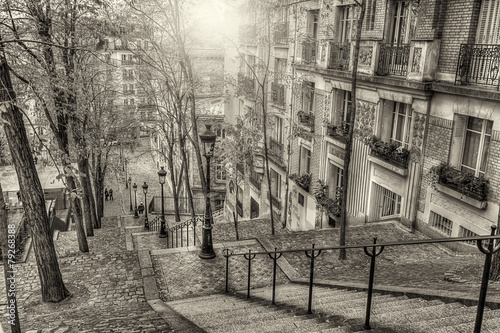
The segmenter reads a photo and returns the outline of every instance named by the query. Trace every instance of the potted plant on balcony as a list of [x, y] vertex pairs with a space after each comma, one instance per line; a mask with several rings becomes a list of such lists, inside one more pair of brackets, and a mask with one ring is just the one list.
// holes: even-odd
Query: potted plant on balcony
[[328, 198], [327, 193], [328, 185], [322, 180], [318, 179], [313, 193], [315, 197], [316, 203], [320, 206], [322, 211], [327, 212], [327, 213], [336, 217], [339, 217], [341, 213], [342, 197], [342, 187], [337, 187], [335, 195], [335, 198]]
[[377, 137], [373, 135], [369, 137], [366, 141], [371, 149], [373, 155], [380, 157], [386, 160], [394, 162], [403, 168], [407, 168], [407, 163], [409, 154], [409, 150], [401, 146], [396, 142], [385, 142], [381, 140]]
[[303, 123], [309, 123], [310, 119], [310, 114], [307, 112], [301, 110], [297, 112], [297, 116], [298, 116], [300, 122]]
[[[456, 169], [452, 166], [443, 162], [440, 165], [432, 167], [430, 170], [433, 180], [433, 185], [437, 183], [475, 200], [482, 202], [486, 202], [488, 198], [489, 188], [489, 181], [483, 177], [476, 177], [470, 173], [464, 172]], [[481, 208], [485, 208], [485, 204], [480, 204]]]
[[311, 180], [311, 174], [307, 173], [303, 173], [302, 175], [297, 174], [299, 173], [294, 173], [289, 176], [289, 178], [297, 183], [297, 185], [298, 185], [306, 191], [309, 191], [309, 188]]

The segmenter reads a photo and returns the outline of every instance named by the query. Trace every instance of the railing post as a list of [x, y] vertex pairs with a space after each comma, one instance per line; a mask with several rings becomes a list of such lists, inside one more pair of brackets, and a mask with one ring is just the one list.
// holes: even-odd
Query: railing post
[[177, 249], [178, 245], [178, 228], [176, 225], [175, 230], [175, 237], [176, 241], [175, 246]]
[[[375, 258], [382, 253], [384, 248], [383, 245], [380, 249], [380, 252], [377, 253], [376, 247], [374, 246], [371, 253], [368, 252], [368, 248], [366, 247], [363, 248], [366, 255], [371, 257], [370, 268], [368, 288], [367, 300], [365, 320], [363, 327], [364, 330], [370, 330], [371, 328], [369, 323], [370, 321], [371, 308], [373, 288], [374, 277], [375, 267]], [[375, 246], [377, 239], [375, 236], [373, 243]]]
[[251, 262], [253, 258], [255, 258], [256, 255], [251, 253], [251, 249], [250, 251], [249, 249], [248, 258], [246, 254], [244, 256], [248, 261], [248, 276], [247, 293], [247, 298], [250, 298], [250, 290], [251, 272]]
[[190, 222], [186, 225], [186, 229], [187, 245], [185, 246], [189, 247], [189, 226], [192, 222], [194, 220], [190, 220]]
[[[493, 253], [497, 252], [500, 248], [500, 244], [498, 244], [494, 247], [493, 242], [494, 244], [494, 239], [489, 239], [487, 250], [484, 247], [481, 240], [477, 240], [477, 246], [480, 251], [486, 255], [484, 267], [480, 292], [477, 309], [474, 331], [474, 333], [480, 333], [482, 324], [485, 303], [488, 286], [489, 276], [491, 265], [492, 257]], [[495, 236], [496, 226], [491, 226], [491, 236]]]
[[321, 250], [318, 250], [317, 254], [315, 254], [315, 249], [314, 251], [315, 244], [312, 244], [312, 248], [311, 253], [309, 256], [307, 249], [305, 252], [306, 256], [311, 259], [310, 270], [310, 275], [309, 292], [308, 305], [308, 309], [307, 313], [312, 315], [312, 294], [313, 288], [314, 268], [314, 259], [321, 254]]
[[229, 249], [224, 249], [223, 252], [223, 254], [226, 259], [226, 263], [225, 282], [225, 292], [227, 293], [229, 292], [228, 287], [228, 281], [229, 263], [229, 258], [233, 253], [233, 251]]
[[275, 295], [276, 279], [277, 261], [282, 255], [282, 253], [279, 254], [279, 256], [277, 256], [277, 249], [275, 246], [275, 251], [273, 257], [269, 252], [268, 254], [273, 261], [273, 279], [272, 298], [272, 305], [275, 305]]
[[181, 229], [181, 247], [183, 247], [183, 230], [184, 226], [181, 226], [180, 231]]

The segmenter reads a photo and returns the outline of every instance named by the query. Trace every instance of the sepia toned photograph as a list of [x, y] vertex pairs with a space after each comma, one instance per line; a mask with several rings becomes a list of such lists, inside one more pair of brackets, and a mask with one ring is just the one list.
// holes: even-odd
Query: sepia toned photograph
[[0, 249], [2, 265], [0, 281], [0, 333], [267, 333], [500, 333], [500, 63], [500, 0], [0, 0]]

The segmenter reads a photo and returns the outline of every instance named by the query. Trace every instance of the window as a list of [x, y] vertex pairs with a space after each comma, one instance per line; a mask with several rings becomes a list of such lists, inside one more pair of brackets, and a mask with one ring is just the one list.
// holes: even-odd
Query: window
[[486, 171], [488, 151], [491, 139], [493, 122], [488, 120], [474, 117], [455, 114], [452, 146], [450, 156], [450, 164], [454, 166], [462, 171], [470, 173], [477, 177], [484, 176]]
[[312, 112], [313, 110], [314, 98], [314, 83], [312, 82], [304, 82], [302, 86], [302, 111], [307, 112]]
[[130, 99], [129, 102], [130, 100], [130, 105], [134, 105], [135, 102], [134, 99]]
[[352, 110], [351, 92], [343, 90], [337, 90], [334, 95], [336, 100], [332, 104], [332, 109], [331, 118], [332, 124], [337, 125], [345, 125], [344, 128], [346, 131], [349, 127], [349, 123]]
[[500, 0], [482, 0], [481, 10], [477, 30], [476, 43], [481, 44], [500, 44]]
[[298, 193], [298, 204], [303, 207], [304, 207], [304, 196], [300, 193]]
[[332, 198], [332, 199], [336, 198], [336, 194], [337, 188], [342, 186], [343, 170], [335, 165], [329, 161], [328, 166], [326, 183], [328, 187], [328, 189], [327, 187], [328, 192], [327, 194], [328, 198]]
[[225, 129], [217, 129], [216, 131], [216, 135], [220, 138], [225, 138], [226, 133]]
[[355, 39], [355, 34], [357, 23], [355, 15], [355, 8], [352, 4], [347, 6], [339, 6], [339, 33], [340, 31], [339, 38], [338, 42], [350, 42]]
[[124, 54], [122, 54], [121, 57], [122, 63], [125, 62], [126, 62], [127, 58], [128, 57]]
[[282, 144], [283, 142], [283, 119], [280, 117], [276, 116], [272, 116], [271, 125], [272, 126], [271, 130], [272, 130], [271, 134], [271, 138], [277, 142]]
[[411, 105], [403, 103], [398, 102], [394, 102], [394, 105], [392, 121], [393, 121], [391, 135], [391, 142], [397, 142], [401, 146], [408, 149], [411, 139], [411, 122], [412, 114]]
[[299, 166], [299, 175], [301, 175], [305, 173], [309, 173], [310, 167], [310, 163], [311, 151], [308, 149], [302, 146], [300, 146]]
[[286, 71], [286, 63], [287, 65], [286, 59], [282, 58], [275, 58], [275, 71], [274, 82], [278, 83], [279, 82], [284, 79]]
[[315, 10], [308, 12], [307, 25], [307, 33], [308, 37], [316, 41], [318, 34], [319, 12], [319, 11]]
[[281, 198], [281, 178], [280, 174], [275, 171], [274, 169], [270, 168], [271, 188], [271, 195], [279, 199]]
[[128, 105], [128, 99], [124, 99], [124, 105]]
[[407, 43], [409, 40], [409, 31], [410, 21], [409, 17], [410, 13], [410, 1], [396, 1], [393, 15], [393, 19], [391, 35], [391, 42], [396, 44], [403, 43]]
[[431, 227], [448, 236], [451, 236], [453, 227], [453, 222], [450, 220], [432, 211], [431, 210], [430, 217], [430, 223]]
[[247, 71], [247, 77], [252, 78], [254, 78], [255, 62], [255, 56], [251, 55], [248, 55], [247, 57], [248, 65], [246, 69]]
[[[458, 237], [472, 237], [479, 236], [479, 235], [466, 228], [465, 228], [462, 226], [460, 226], [459, 229], [459, 233]], [[476, 241], [463, 241], [463, 243], [465, 243], [469, 245], [476, 245]]]
[[225, 181], [226, 179], [226, 172], [224, 167], [221, 163], [217, 163], [215, 167], [216, 173], [216, 180], [219, 181]]
[[368, 31], [374, 30], [374, 25], [376, 12], [376, 8], [377, 0], [369, 0], [367, 1], [366, 12], [366, 30], [370, 30]]

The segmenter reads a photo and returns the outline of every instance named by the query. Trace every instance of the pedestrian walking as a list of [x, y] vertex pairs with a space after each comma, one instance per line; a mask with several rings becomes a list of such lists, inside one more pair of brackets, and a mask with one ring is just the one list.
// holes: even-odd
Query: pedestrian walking
[[108, 201], [109, 193], [106, 187], [104, 194], [105, 194], [105, 201]]
[[145, 208], [143, 202], [140, 202], [139, 207], [138, 205], [138, 210], [139, 214], [143, 214]]
[[113, 201], [113, 190], [111, 189], [109, 189], [109, 200], [112, 201]]

